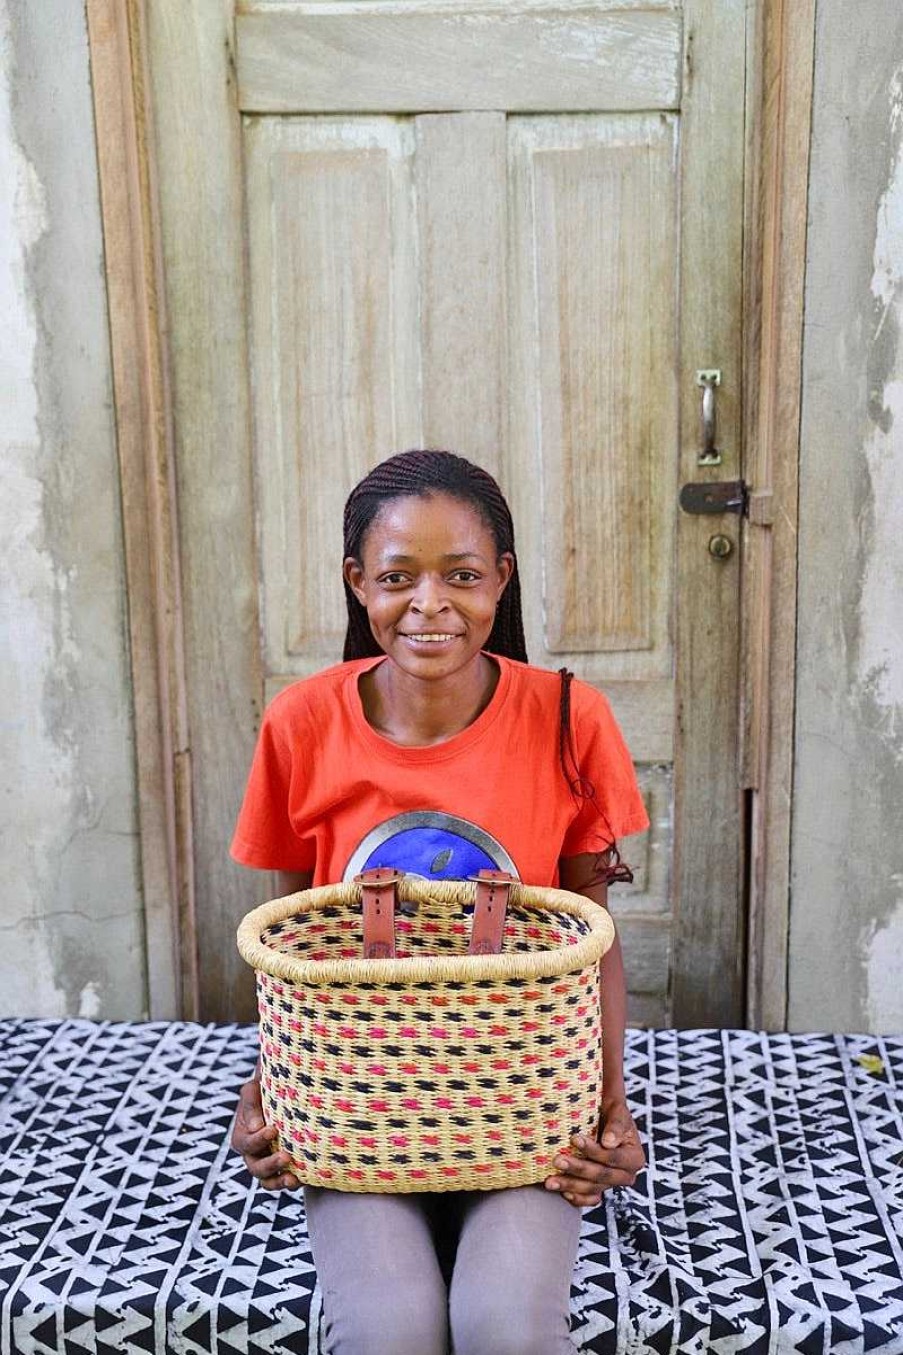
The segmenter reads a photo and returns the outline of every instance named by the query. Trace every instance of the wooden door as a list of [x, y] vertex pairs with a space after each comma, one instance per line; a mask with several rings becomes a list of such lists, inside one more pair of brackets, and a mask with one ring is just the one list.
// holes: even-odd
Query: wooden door
[[[719, 560], [707, 551], [712, 522], [679, 515], [676, 496], [683, 481], [738, 476], [745, 4], [739, 0], [602, 0], [598, 3], [277, 3], [187, 5], [158, 0], [147, 9], [174, 413], [191, 745], [200, 1012], [207, 1017], [252, 1016], [252, 987], [234, 951], [234, 925], [260, 893], [226, 853], [263, 702], [291, 680], [335, 661], [342, 649], [341, 508], [349, 487], [376, 461], [407, 446], [450, 446], [498, 475], [515, 512], [531, 661], [550, 668], [566, 664], [608, 692], [637, 761], [653, 828], [629, 850], [637, 881], [612, 899], [627, 957], [633, 1020], [736, 1025], [742, 1017], [743, 913], [736, 726], [739, 552]], [[718, 368], [721, 467], [699, 471], [699, 368]]]

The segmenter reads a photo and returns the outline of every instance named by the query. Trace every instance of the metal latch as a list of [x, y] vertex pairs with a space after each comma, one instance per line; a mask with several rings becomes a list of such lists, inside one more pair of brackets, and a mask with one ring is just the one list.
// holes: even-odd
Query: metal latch
[[742, 516], [748, 514], [749, 496], [748, 488], [744, 480], [718, 481], [685, 484], [681, 489], [679, 499], [680, 507], [687, 513], [697, 515], [711, 515], [727, 513], [734, 513]]

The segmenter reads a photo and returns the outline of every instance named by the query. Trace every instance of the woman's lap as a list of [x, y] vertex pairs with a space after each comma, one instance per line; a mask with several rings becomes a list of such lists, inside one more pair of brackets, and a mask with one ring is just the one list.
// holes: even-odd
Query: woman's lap
[[[314, 1260], [322, 1288], [329, 1349], [337, 1355], [446, 1355], [450, 1312], [455, 1355], [559, 1355], [572, 1350], [567, 1338], [570, 1282], [579, 1238], [580, 1212], [541, 1187], [444, 1195], [363, 1195], [306, 1188], [305, 1195]], [[451, 1272], [450, 1294], [445, 1280]]]

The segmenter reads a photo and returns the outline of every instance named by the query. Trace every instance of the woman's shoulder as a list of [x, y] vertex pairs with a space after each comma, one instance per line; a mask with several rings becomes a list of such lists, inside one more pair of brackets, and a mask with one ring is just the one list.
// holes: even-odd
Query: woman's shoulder
[[[552, 670], [511, 659], [504, 659], [511, 672], [512, 688], [517, 689], [524, 695], [531, 694], [545, 703], [553, 703], [560, 708], [563, 688], [562, 670]], [[571, 674], [569, 685], [570, 702], [572, 711], [579, 712], [607, 711], [609, 707], [607, 698], [597, 687]]]
[[496, 659], [510, 671], [512, 684], [522, 689], [544, 693], [550, 693], [560, 686], [560, 678], [557, 672], [501, 655], [494, 655]]

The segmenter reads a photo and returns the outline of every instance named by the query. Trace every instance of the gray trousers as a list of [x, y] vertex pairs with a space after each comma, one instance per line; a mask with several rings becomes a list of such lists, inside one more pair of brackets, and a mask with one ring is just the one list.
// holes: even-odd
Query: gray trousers
[[581, 1211], [539, 1185], [498, 1191], [402, 1195], [357, 1194], [305, 1187], [305, 1202], [313, 1255], [322, 1290], [327, 1346], [330, 1355], [448, 1355], [451, 1341], [454, 1355], [575, 1355], [568, 1336], [570, 1286], [581, 1226]]

